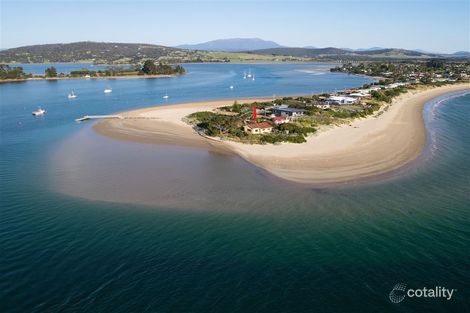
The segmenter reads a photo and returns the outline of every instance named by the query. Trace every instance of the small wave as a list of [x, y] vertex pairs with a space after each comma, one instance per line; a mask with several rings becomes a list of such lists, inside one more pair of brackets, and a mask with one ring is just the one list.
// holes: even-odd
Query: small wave
[[433, 104], [432, 99], [430, 103], [432, 103], [429, 109], [429, 117], [433, 119], [435, 119], [437, 113], [436, 110], [444, 103], [456, 98], [465, 96], [470, 95], [469, 91], [466, 90], [462, 92], [453, 93], [442, 96], [444, 98], [438, 98]]
[[310, 74], [315, 75], [323, 75], [328, 73], [324, 71], [315, 70], [301, 69], [300, 69], [299, 70], [295, 70], [298, 72]]

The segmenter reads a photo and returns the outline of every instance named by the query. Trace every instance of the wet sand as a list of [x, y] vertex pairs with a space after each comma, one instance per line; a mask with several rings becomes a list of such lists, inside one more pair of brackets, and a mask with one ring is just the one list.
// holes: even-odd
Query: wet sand
[[[184, 117], [196, 111], [209, 111], [221, 106], [232, 104], [235, 99], [190, 103], [147, 108], [119, 113], [128, 118], [121, 120], [104, 120], [95, 124], [94, 128], [98, 133], [115, 139], [149, 143], [161, 143], [195, 147], [233, 153], [283, 179], [308, 184], [326, 184], [346, 182], [380, 175], [398, 168], [415, 159], [421, 152], [426, 142], [426, 131], [422, 115], [423, 106], [430, 100], [441, 95], [470, 88], [469, 83], [416, 91], [411, 91], [396, 98], [381, 115], [356, 120], [349, 124], [334, 127], [307, 138], [307, 143], [299, 144], [286, 143], [278, 145], [251, 145], [202, 137], [183, 121]], [[255, 99], [236, 99], [239, 103], [255, 101]], [[260, 101], [268, 101], [272, 99], [256, 99]]]

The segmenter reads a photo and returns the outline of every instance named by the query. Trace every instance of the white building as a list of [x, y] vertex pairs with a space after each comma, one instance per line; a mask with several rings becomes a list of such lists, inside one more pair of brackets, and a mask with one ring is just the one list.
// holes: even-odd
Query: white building
[[332, 104], [344, 105], [349, 104], [353, 104], [357, 102], [357, 99], [352, 97], [344, 96], [332, 96], [328, 98], [327, 101]]
[[314, 104], [315, 107], [321, 109], [328, 109], [330, 108], [330, 104], [328, 103], [322, 103], [318, 104]]
[[256, 134], [271, 133], [273, 128], [273, 126], [266, 122], [263, 122], [259, 123], [252, 123], [244, 126], [244, 131], [247, 133]]

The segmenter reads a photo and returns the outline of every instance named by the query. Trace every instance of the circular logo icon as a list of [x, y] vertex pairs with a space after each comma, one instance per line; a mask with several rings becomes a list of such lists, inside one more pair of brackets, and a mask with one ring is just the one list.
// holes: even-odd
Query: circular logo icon
[[405, 297], [406, 293], [405, 294], [406, 288], [406, 284], [404, 283], [398, 283], [394, 285], [390, 293], [389, 294], [389, 298], [392, 303], [399, 303], [403, 301]]

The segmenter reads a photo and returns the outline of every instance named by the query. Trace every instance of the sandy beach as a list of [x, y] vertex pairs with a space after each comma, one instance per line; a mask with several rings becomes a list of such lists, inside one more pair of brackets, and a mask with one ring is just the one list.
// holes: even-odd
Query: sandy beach
[[[95, 132], [115, 139], [151, 143], [173, 144], [196, 147], [235, 154], [281, 178], [301, 183], [314, 184], [327, 184], [351, 181], [379, 175], [401, 167], [417, 157], [426, 144], [426, 131], [422, 115], [423, 106], [428, 101], [441, 95], [470, 88], [468, 83], [417, 91], [411, 91], [396, 98], [382, 114], [362, 119], [358, 119], [347, 125], [336, 126], [309, 137], [306, 143], [300, 144], [285, 143], [280, 145], [252, 145], [206, 138], [202, 137], [183, 121], [184, 117], [196, 111], [209, 111], [221, 106], [232, 104], [235, 99], [181, 104], [147, 108], [119, 113], [128, 118], [121, 120], [103, 120], [94, 125]], [[236, 99], [239, 103], [272, 100], [270, 99]]]

